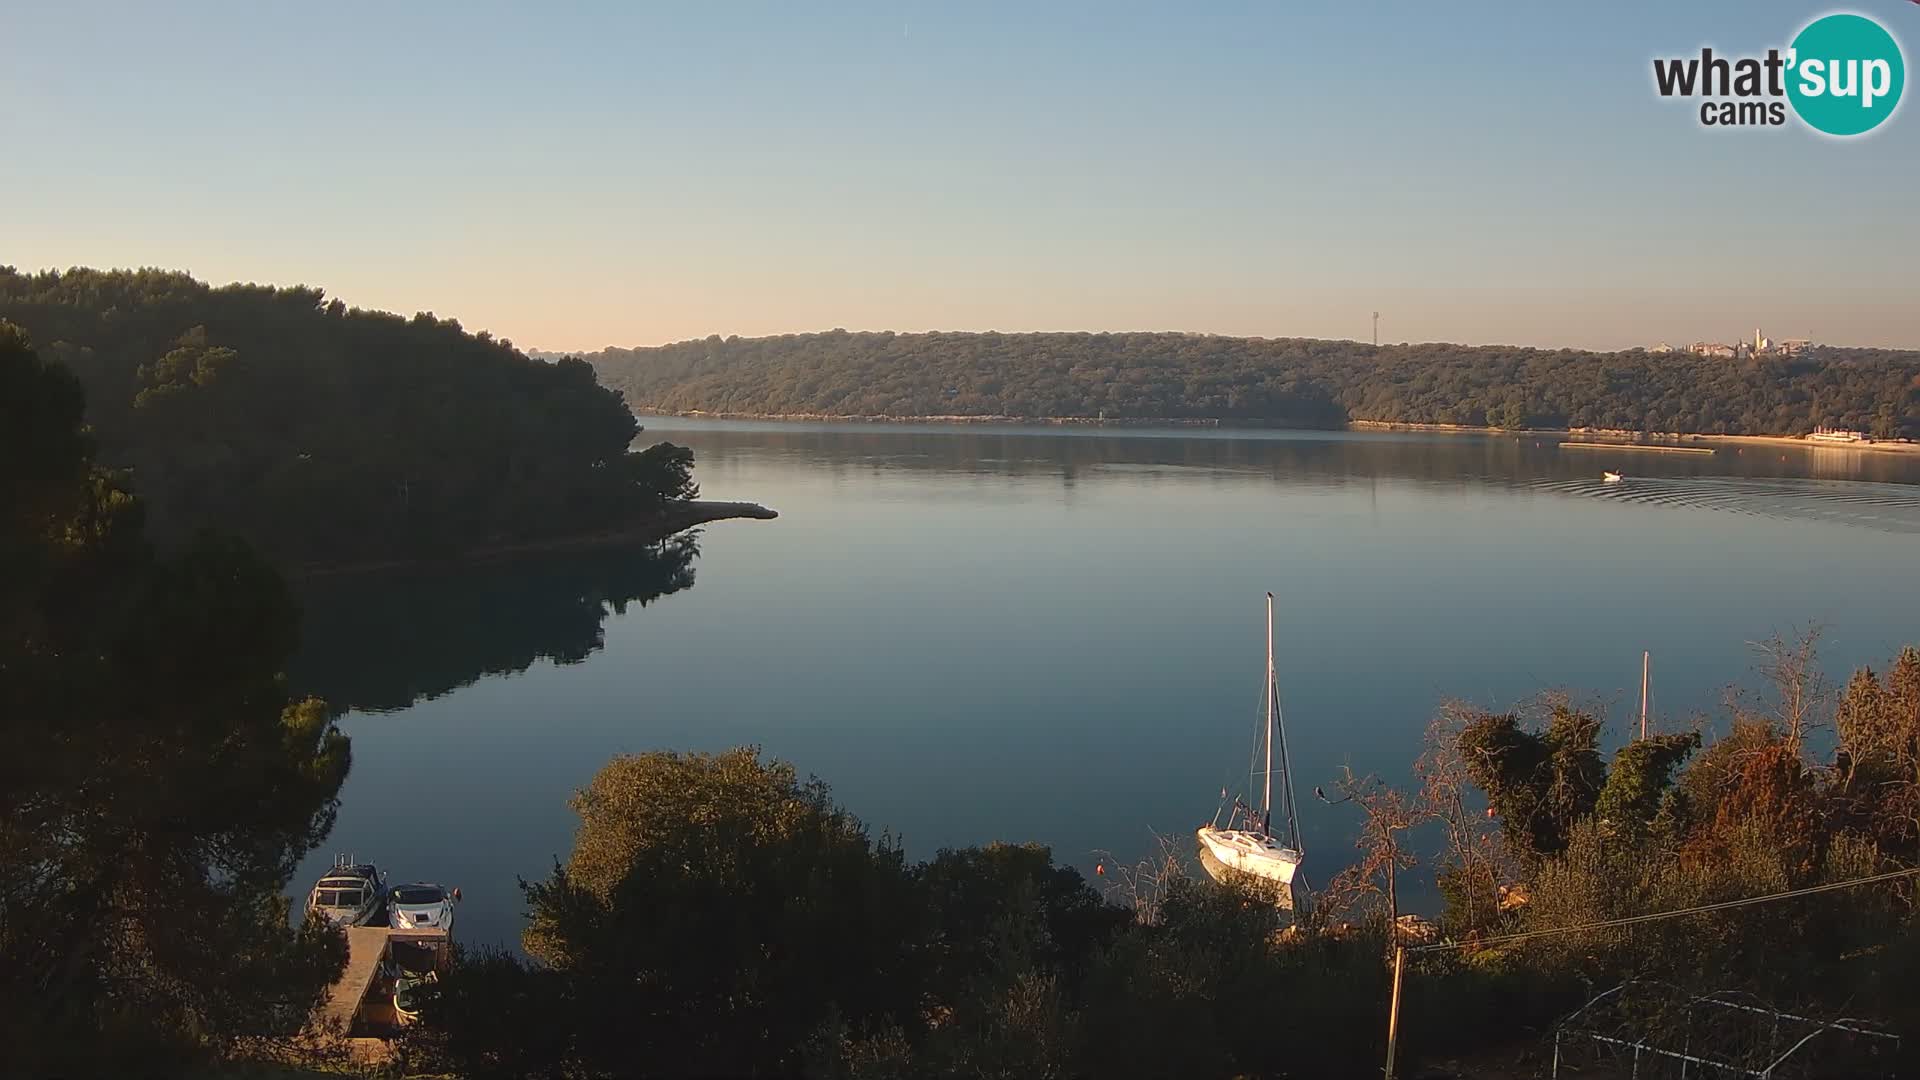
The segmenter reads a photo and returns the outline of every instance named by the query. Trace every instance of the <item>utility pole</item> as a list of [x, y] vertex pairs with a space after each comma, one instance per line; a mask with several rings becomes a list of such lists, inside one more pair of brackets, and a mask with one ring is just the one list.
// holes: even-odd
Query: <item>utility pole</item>
[[1650, 651], [1643, 651], [1643, 664], [1640, 717], [1640, 739], [1644, 740], [1647, 736], [1649, 689]]
[[1400, 1004], [1405, 952], [1405, 947], [1396, 944], [1394, 960], [1386, 1058], [1384, 1073], [1385, 1080], [1395, 1080], [1395, 1060], [1397, 1044], [1397, 1030]]
[[1373, 328], [1373, 344], [1377, 349], [1378, 343], [1378, 325], [1380, 314], [1377, 310], [1372, 312]]

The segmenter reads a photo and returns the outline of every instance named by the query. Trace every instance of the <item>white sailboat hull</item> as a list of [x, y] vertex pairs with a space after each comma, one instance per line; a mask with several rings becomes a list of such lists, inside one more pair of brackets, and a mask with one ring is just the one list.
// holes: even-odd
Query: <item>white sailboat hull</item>
[[1224, 830], [1211, 827], [1203, 827], [1196, 831], [1200, 844], [1218, 863], [1229, 869], [1289, 886], [1303, 857], [1299, 852], [1282, 846], [1270, 837], [1241, 830]]
[[[1263, 725], [1257, 752], [1264, 752], [1264, 770], [1249, 773], [1248, 804], [1235, 797], [1231, 814], [1226, 812], [1227, 790], [1221, 790], [1223, 805], [1211, 824], [1197, 829], [1203, 865], [1215, 879], [1225, 884], [1243, 875], [1280, 885], [1286, 904], [1291, 905], [1291, 885], [1303, 857], [1274, 660], [1273, 593], [1266, 595], [1266, 666], [1263, 693]], [[1271, 834], [1274, 811], [1282, 812], [1289, 847]], [[1276, 750], [1283, 784], [1280, 799], [1275, 800], [1274, 785]], [[1257, 803], [1252, 800], [1256, 776], [1259, 796]], [[1237, 829], [1232, 827], [1237, 821], [1249, 827]], [[1228, 828], [1219, 828], [1223, 815]]]

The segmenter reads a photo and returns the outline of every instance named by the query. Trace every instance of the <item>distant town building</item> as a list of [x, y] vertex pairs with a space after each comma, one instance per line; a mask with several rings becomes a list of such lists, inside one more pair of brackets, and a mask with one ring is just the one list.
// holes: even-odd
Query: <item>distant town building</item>
[[1822, 426], [1815, 429], [1808, 437], [1812, 441], [1836, 443], [1855, 443], [1871, 441], [1867, 433], [1857, 430], [1830, 428]]
[[1755, 355], [1764, 355], [1790, 357], [1809, 352], [1815, 344], [1809, 339], [1788, 339], [1776, 341], [1765, 336], [1757, 327], [1754, 333], [1753, 351]]
[[[1682, 347], [1679, 351], [1695, 356], [1726, 359], [1771, 356], [1790, 357], [1809, 352], [1815, 345], [1810, 339], [1788, 339], [1777, 342], [1766, 336], [1761, 329], [1755, 328], [1751, 340], [1742, 340], [1730, 345], [1718, 342], [1699, 341]], [[1676, 350], [1664, 342], [1648, 350], [1651, 353], [1670, 353]]]
[[1694, 343], [1687, 347], [1687, 351], [1694, 355], [1712, 358], [1734, 358], [1737, 354], [1735, 347], [1725, 344], [1703, 341]]

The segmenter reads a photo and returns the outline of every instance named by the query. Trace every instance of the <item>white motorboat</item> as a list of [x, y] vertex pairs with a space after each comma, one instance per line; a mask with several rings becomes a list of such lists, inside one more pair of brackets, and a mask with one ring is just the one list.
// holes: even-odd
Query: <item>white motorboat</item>
[[388, 911], [390, 928], [405, 930], [439, 930], [450, 934], [454, 917], [454, 905], [458, 893], [436, 884], [414, 883], [396, 886], [388, 893]]
[[1620, 472], [1609, 470], [1603, 472], [1602, 476], [1603, 482], [1611, 484], [1616, 484], [1624, 482], [1624, 477]]
[[[1267, 593], [1267, 652], [1261, 733], [1256, 745], [1255, 767], [1250, 772], [1250, 782], [1257, 781], [1261, 796], [1258, 809], [1239, 798], [1233, 797], [1230, 810], [1223, 791], [1223, 802], [1212, 823], [1196, 831], [1205, 858], [1201, 861], [1211, 874], [1224, 882], [1237, 872], [1291, 887], [1303, 858], [1282, 715], [1279, 703], [1273, 645], [1273, 595]], [[1273, 829], [1275, 758], [1277, 752], [1285, 830], [1283, 835]]]
[[385, 879], [373, 863], [354, 863], [350, 856], [340, 856], [331, 870], [318, 881], [309, 893], [307, 911], [317, 913], [332, 925], [364, 926], [378, 911], [385, 897]]

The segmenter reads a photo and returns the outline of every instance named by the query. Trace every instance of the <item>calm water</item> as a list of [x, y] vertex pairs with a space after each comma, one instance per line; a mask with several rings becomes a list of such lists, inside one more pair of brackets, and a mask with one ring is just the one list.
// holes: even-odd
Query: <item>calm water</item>
[[[751, 742], [820, 776], [868, 823], [901, 833], [912, 856], [995, 839], [1043, 841], [1084, 869], [1097, 849], [1137, 856], [1158, 833], [1184, 838], [1214, 812], [1222, 784], [1244, 779], [1260, 694], [1262, 592], [1277, 593], [1280, 678], [1300, 788], [1331, 783], [1342, 765], [1403, 781], [1437, 705], [1451, 697], [1508, 706], [1555, 687], [1600, 695], [1622, 727], [1637, 710], [1640, 651], [1652, 649], [1657, 723], [1716, 711], [1729, 683], [1753, 683], [1751, 641], [1818, 621], [1829, 673], [1883, 661], [1920, 629], [1920, 457], [1753, 447], [1698, 456], [1559, 451], [1553, 438], [1205, 432], [1081, 432], [648, 421], [651, 434], [695, 447], [704, 495], [766, 502], [779, 521], [716, 523], [689, 549], [651, 557], [605, 553], [460, 572], [328, 583], [308, 596], [308, 643], [295, 682], [347, 705], [356, 759], [330, 849], [377, 859], [395, 876], [463, 887], [459, 934], [467, 942], [515, 940], [522, 910], [515, 877], [542, 877], [570, 848], [574, 819], [565, 802], [611, 754], [660, 748], [715, 749]], [[1324, 881], [1348, 858], [1353, 814], [1308, 799], [1301, 808], [1313, 880]], [[1629, 473], [1622, 487], [1598, 481], [1608, 466]], [[329, 857], [322, 851], [303, 872], [302, 888]]]

